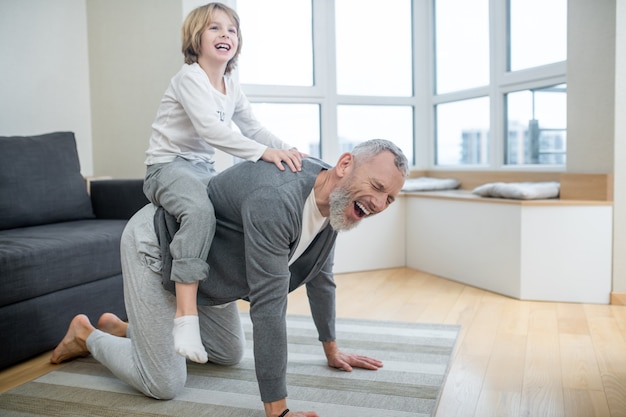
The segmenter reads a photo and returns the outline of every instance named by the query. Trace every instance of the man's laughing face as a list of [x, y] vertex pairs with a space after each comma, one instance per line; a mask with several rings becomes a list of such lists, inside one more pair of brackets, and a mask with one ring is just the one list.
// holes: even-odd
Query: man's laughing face
[[403, 186], [405, 177], [394, 164], [394, 156], [389, 152], [384, 152], [368, 160], [363, 161], [353, 166], [352, 170], [348, 173], [342, 182], [330, 195], [330, 213], [329, 218], [331, 226], [337, 231], [346, 231], [356, 226], [362, 219], [378, 213], [384, 210], [393, 202]]

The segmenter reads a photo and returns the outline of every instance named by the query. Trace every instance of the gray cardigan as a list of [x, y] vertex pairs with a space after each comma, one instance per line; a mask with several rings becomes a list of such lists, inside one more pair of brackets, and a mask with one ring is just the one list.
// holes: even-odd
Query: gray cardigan
[[[303, 160], [302, 171], [294, 173], [289, 170], [279, 171], [274, 164], [263, 162], [242, 162], [212, 178], [207, 190], [215, 209], [217, 222], [216, 233], [208, 256], [209, 278], [199, 284], [198, 304], [216, 305], [240, 299], [250, 300], [250, 313], [253, 325], [254, 355], [261, 398], [265, 403], [287, 397], [286, 382], [287, 350], [286, 319], [287, 294], [304, 284], [320, 341], [335, 340], [335, 285], [332, 270], [334, 245], [337, 233], [328, 225], [321, 231], [303, 254], [289, 267], [288, 262], [298, 243], [302, 230], [302, 216], [304, 204], [312, 189], [319, 172], [330, 167], [322, 161], [309, 158]], [[162, 236], [162, 229], [156, 233]]]

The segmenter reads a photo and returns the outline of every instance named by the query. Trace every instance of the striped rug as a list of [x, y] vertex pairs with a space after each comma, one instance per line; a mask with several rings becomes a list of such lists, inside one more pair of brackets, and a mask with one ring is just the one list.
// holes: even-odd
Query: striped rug
[[[288, 405], [292, 410], [315, 411], [322, 417], [425, 417], [434, 415], [460, 327], [450, 325], [421, 324], [341, 319], [337, 321], [338, 344], [342, 350], [366, 355], [382, 360], [385, 366], [377, 371], [355, 370], [350, 373], [332, 369], [328, 367], [310, 317], [289, 316], [288, 321], [289, 348], [288, 389]], [[105, 368], [90, 357], [75, 360], [44, 376], [0, 395], [0, 416], [104, 416], [159, 416], [264, 417], [254, 372], [250, 319], [244, 315], [243, 320], [249, 342], [245, 359], [236, 367], [223, 367], [190, 363], [186, 390], [174, 400], [162, 401], [146, 398], [116, 378]]]

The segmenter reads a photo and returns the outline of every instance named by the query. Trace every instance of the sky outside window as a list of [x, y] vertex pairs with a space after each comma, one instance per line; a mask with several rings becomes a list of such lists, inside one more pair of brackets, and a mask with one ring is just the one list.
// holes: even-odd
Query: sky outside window
[[567, 0], [510, 0], [510, 61], [509, 66], [511, 71], [515, 71], [562, 61], [566, 61], [567, 43]]
[[252, 107], [256, 116], [263, 121], [264, 125], [284, 141], [313, 157], [320, 158], [320, 123], [319, 106], [315, 104], [289, 104], [267, 103], [253, 103]]
[[490, 101], [488, 97], [471, 99], [442, 104], [436, 106], [437, 130], [437, 136], [436, 165], [457, 165], [461, 164], [474, 165], [484, 165], [489, 162], [490, 110]]
[[390, 140], [400, 147], [409, 161], [413, 161], [413, 130], [412, 125], [413, 111], [411, 106], [386, 106], [364, 105], [340, 105], [337, 110], [338, 116], [338, 136], [340, 147], [340, 152], [349, 152], [357, 144], [369, 139], [380, 138]]
[[312, 86], [314, 82], [313, 69], [312, 34], [312, 11], [311, 0], [237, 0], [237, 9], [241, 22], [243, 41], [242, 50], [239, 60], [239, 79], [242, 84], [301, 86]]
[[335, 0], [336, 26], [337, 93], [343, 95], [388, 96], [407, 97], [412, 95], [412, 49], [411, 0], [405, 0], [344, 0]]
[[435, 0], [436, 50], [436, 90], [438, 94], [489, 85], [489, 0]]

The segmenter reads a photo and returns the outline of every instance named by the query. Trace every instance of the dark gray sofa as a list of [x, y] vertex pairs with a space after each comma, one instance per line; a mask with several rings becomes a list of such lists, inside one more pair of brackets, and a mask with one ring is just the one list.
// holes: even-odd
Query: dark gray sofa
[[121, 235], [128, 219], [147, 202], [142, 190], [143, 179], [91, 181], [88, 194], [85, 180], [81, 175], [74, 134], [70, 132], [59, 132], [29, 137], [0, 137], [0, 370], [51, 349], [61, 340], [71, 319], [78, 313], [85, 313], [94, 321], [104, 312], [109, 311], [125, 318], [119, 247]]

